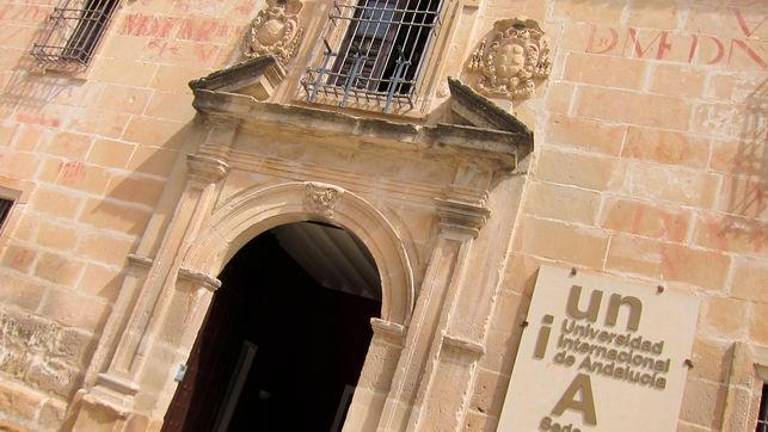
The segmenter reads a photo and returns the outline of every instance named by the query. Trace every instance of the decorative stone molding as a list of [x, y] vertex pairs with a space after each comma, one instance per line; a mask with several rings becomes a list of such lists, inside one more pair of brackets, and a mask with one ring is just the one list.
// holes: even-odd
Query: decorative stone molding
[[145, 271], [149, 269], [152, 265], [154, 261], [152, 258], [132, 253], [133, 254], [129, 254], [127, 258], [129, 270], [138, 270]]
[[478, 235], [480, 230], [485, 224], [490, 214], [490, 210], [482, 202], [478, 203], [472, 203], [460, 201], [452, 199], [436, 199], [438, 205], [437, 212], [441, 219], [440, 224], [443, 229], [454, 231], [474, 237]]
[[344, 190], [326, 184], [309, 182], [305, 184], [305, 190], [304, 203], [305, 209], [309, 212], [317, 213], [328, 217], [333, 216], [334, 210], [344, 194]]
[[269, 54], [273, 55], [284, 64], [288, 63], [295, 55], [301, 42], [304, 30], [297, 15], [303, 6], [300, 0], [267, 0], [267, 6], [259, 12], [255, 19], [253, 19], [244, 37], [243, 46], [243, 57], [248, 58], [253, 58]]
[[[216, 71], [202, 78], [190, 81], [189, 86], [195, 92], [215, 91], [241, 94], [252, 96], [258, 100], [263, 101], [269, 99], [288, 74], [278, 58], [271, 54], [267, 54], [248, 59], [221, 70]], [[240, 124], [242, 120], [225, 116], [207, 115], [205, 119], [216, 125], [236, 129]]]
[[723, 415], [724, 422], [721, 431], [726, 432], [741, 432], [753, 430], [756, 422], [763, 382], [768, 382], [768, 349], [761, 347], [753, 347], [743, 342], [734, 342], [731, 351], [731, 362], [726, 391], [725, 404]]
[[500, 97], [516, 100], [529, 98], [533, 95], [536, 83], [545, 79], [550, 75], [551, 65], [549, 42], [543, 31], [535, 20], [522, 17], [497, 21], [491, 34], [482, 41], [470, 59], [469, 70], [480, 74], [477, 85], [479, 91], [489, 96]]
[[221, 287], [222, 283], [219, 279], [207, 274], [189, 269], [184, 268], [180, 268], [178, 275], [179, 279], [192, 282], [213, 292]]
[[187, 162], [189, 169], [189, 174], [191, 178], [205, 184], [216, 183], [219, 181], [228, 173], [229, 167], [225, 162], [215, 158], [204, 156], [189, 154], [187, 157]]
[[380, 334], [394, 337], [398, 338], [402, 338], [405, 334], [405, 327], [401, 324], [396, 323], [380, 319], [381, 318], [371, 318], [370, 323], [373, 330], [374, 334]]
[[134, 382], [118, 376], [108, 373], [103, 373], [98, 375], [97, 383], [108, 389], [109, 389], [119, 394], [124, 395], [133, 396], [138, 393], [139, 388]]
[[483, 345], [477, 343], [469, 340], [458, 337], [451, 336], [447, 334], [443, 336], [443, 343], [445, 346], [449, 346], [459, 350], [479, 357], [485, 353], [485, 349]]
[[112, 402], [91, 394], [86, 393], [82, 395], [81, 401], [94, 407], [105, 409], [112, 414], [123, 420], [128, 418], [131, 414], [131, 410], [119, 404], [112, 403]]
[[266, 187], [256, 185], [242, 191], [220, 202], [186, 253], [181, 266], [210, 274], [216, 274], [220, 272], [230, 257], [256, 235], [279, 225], [310, 220], [319, 213], [307, 209], [314, 206], [310, 184], [315, 188], [331, 188], [343, 193], [343, 198], [328, 206], [333, 209], [333, 222], [351, 232], [364, 243], [373, 257], [380, 274], [382, 290], [381, 319], [405, 325], [409, 322], [415, 298], [413, 271], [402, 237], [390, 220], [370, 203], [352, 191], [322, 183], [308, 182], [291, 182]]

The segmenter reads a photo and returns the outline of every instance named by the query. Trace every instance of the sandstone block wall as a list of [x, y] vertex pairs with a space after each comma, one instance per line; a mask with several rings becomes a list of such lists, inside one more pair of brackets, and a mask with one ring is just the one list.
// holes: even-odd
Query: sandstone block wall
[[[553, 74], [536, 100], [526, 102], [518, 113], [536, 126], [537, 148], [507, 268], [505, 285], [496, 307], [494, 323], [488, 337], [489, 354], [483, 360], [467, 425], [468, 430], [494, 431], [514, 361], [515, 348], [539, 263], [551, 262], [651, 281], [694, 292], [703, 298], [691, 369], [680, 415], [679, 431], [723, 431], [726, 408], [735, 340], [756, 346], [765, 345], [766, 255], [765, 155], [768, 87], [767, 3], [752, 1], [569, 1], [550, 2], [538, 12], [557, 49]], [[535, 10], [542, 2], [490, 2], [488, 11]], [[742, 399], [736, 412], [755, 417], [758, 396], [753, 388], [751, 401]]]
[[10, 425], [38, 430], [54, 428], [61, 422], [68, 402], [78, 388], [100, 332], [122, 283], [126, 255], [135, 250], [177, 159], [196, 145], [197, 138], [188, 80], [201, 77], [226, 62], [244, 27], [260, 8], [259, 1], [161, 1], [121, 2], [88, 70], [75, 75], [54, 72], [38, 73], [28, 51], [58, 1], [0, 1], [0, 186], [23, 191], [29, 199], [15, 207], [0, 240], [0, 402], [0, 418]]
[[[524, 14], [538, 21], [551, 39], [554, 67], [550, 78], [537, 89], [536, 96], [513, 109], [536, 132], [536, 144], [501, 292], [496, 303], [465, 429], [491, 432], [497, 423], [538, 264], [552, 262], [662, 283], [695, 292], [704, 298], [691, 373], [681, 414], [679, 431], [717, 431], [723, 426], [734, 341], [768, 347], [768, 290], [768, 210], [766, 206], [768, 89], [768, 2], [753, 0], [467, 0], [454, 18], [455, 36], [447, 47], [439, 77], [463, 76], [467, 58], [497, 20]], [[0, 420], [10, 426], [37, 430], [57, 428], [82, 377], [123, 278], [126, 255], [136, 250], [141, 235], [158, 236], [174, 203], [158, 201], [180, 158], [204, 139], [195, 120], [187, 82], [233, 62], [246, 25], [264, 5], [262, 0], [141, 0], [121, 3], [88, 70], [76, 75], [37, 72], [28, 51], [57, 1], [51, 0], [0, 0], [0, 190], [18, 191], [20, 198], [0, 236]], [[307, 36], [283, 86], [294, 86], [315, 40]], [[302, 15], [309, 30], [316, 29], [324, 19], [317, 2], [307, 2]], [[292, 92], [284, 92], [282, 102], [291, 102]], [[439, 89], [432, 106], [442, 102]]]

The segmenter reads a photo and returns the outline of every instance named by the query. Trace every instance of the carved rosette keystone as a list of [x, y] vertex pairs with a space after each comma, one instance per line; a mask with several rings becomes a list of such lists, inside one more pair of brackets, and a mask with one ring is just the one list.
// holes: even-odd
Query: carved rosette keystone
[[228, 164], [223, 161], [212, 157], [191, 154], [187, 156], [187, 162], [189, 170], [189, 175], [192, 180], [202, 184], [207, 184], [216, 183], [225, 177], [228, 172], [229, 168]]
[[330, 185], [319, 183], [306, 183], [303, 203], [306, 211], [329, 217], [333, 215], [335, 208], [343, 196], [344, 192], [343, 190]]
[[304, 29], [301, 25], [298, 14], [303, 6], [300, 0], [267, 0], [267, 6], [260, 11], [250, 24], [244, 36], [243, 45], [243, 58], [254, 58], [270, 54], [274, 56], [284, 64], [288, 63], [296, 54], [302, 39]]
[[523, 17], [497, 21], [491, 34], [484, 39], [472, 56], [468, 69], [478, 74], [477, 90], [488, 96], [517, 100], [530, 98], [534, 93], [536, 84], [549, 76], [551, 69], [550, 49], [548, 39], [536, 21]]
[[437, 199], [438, 206], [437, 211], [440, 218], [440, 225], [444, 230], [456, 232], [462, 234], [468, 235], [474, 238], [478, 235], [480, 230], [485, 224], [490, 215], [490, 210], [482, 202], [478, 203], [460, 201], [452, 199]]

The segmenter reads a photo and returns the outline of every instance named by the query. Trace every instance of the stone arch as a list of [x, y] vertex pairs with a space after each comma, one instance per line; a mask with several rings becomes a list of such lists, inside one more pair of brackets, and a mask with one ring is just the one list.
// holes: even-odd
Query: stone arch
[[228, 261], [250, 240], [276, 226], [303, 221], [318, 221], [330, 223], [346, 229], [358, 237], [368, 249], [374, 259], [381, 278], [382, 302], [381, 316], [383, 320], [405, 325], [410, 318], [414, 299], [413, 275], [411, 265], [402, 240], [394, 227], [381, 212], [363, 198], [345, 189], [332, 185], [313, 182], [292, 182], [268, 187], [252, 187], [239, 192], [228, 198], [214, 212], [184, 256], [182, 268], [198, 273], [217, 275]]

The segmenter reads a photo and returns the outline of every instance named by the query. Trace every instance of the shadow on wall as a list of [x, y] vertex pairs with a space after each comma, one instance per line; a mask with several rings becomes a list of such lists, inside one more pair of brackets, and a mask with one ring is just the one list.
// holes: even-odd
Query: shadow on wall
[[43, 107], [60, 99], [68, 93], [73, 93], [85, 84], [85, 80], [77, 80], [59, 73], [51, 73], [47, 74], [40, 70], [37, 61], [30, 55], [31, 45], [10, 72], [10, 77], [0, 93], [0, 106], [9, 112], [13, 111], [31, 113], [39, 112]]
[[[747, 241], [755, 242], [757, 247], [762, 247], [767, 239], [762, 238], [764, 234], [761, 224], [753, 219], [765, 219], [765, 214], [768, 209], [768, 143], [768, 80], [765, 80], [751, 93], [745, 99], [740, 124], [741, 128], [738, 146], [733, 162], [732, 174], [737, 177], [733, 179], [728, 192], [730, 197], [725, 210], [733, 216], [728, 217], [723, 225], [721, 235], [734, 234], [738, 236], [745, 236]], [[751, 221], [742, 219], [748, 217]]]
[[[9, 64], [8, 79], [0, 89], [0, 118], [13, 119], [18, 125], [15, 142], [0, 142], [0, 175], [25, 176], [16, 160], [35, 162], [30, 176], [37, 185], [30, 202], [55, 200], [59, 193], [68, 194], [74, 203], [81, 206], [79, 214], [58, 224], [76, 222], [96, 228], [82, 231], [79, 241], [97, 244], [103, 239], [116, 238], [127, 243], [136, 239], [127, 251], [134, 252], [152, 217], [165, 224], [174, 210], [172, 196], [169, 206], [158, 207], [158, 201], [170, 175], [183, 175], [184, 157], [201, 143], [206, 130], [194, 116], [187, 121], [165, 121], [96, 106], [100, 96], [106, 92], [109, 84], [75, 77], [66, 72], [40, 73], [37, 62], [30, 54], [31, 44], [15, 64]], [[27, 320], [85, 338], [83, 353], [75, 359], [63, 359], [59, 353], [39, 353], [32, 340], [20, 338], [18, 344], [21, 361], [18, 365], [0, 364], [0, 372], [33, 388], [68, 400], [80, 386], [97, 338], [110, 313], [110, 304], [114, 302], [124, 279], [124, 262], [118, 262], [111, 242], [104, 241], [97, 252], [107, 257], [95, 267], [63, 252], [49, 254], [66, 269], [72, 261], [83, 279], [93, 286], [75, 288], [77, 277], [64, 279], [64, 271], [48, 276], [33, 275], [33, 270], [0, 269], [0, 281], [45, 292], [37, 307], [41, 314]], [[95, 162], [92, 157], [98, 142], [107, 143], [105, 154], [128, 151], [121, 163]], [[32, 366], [51, 373], [63, 371], [55, 386], [28, 373]], [[74, 303], [81, 304], [88, 314], [73, 316], [64, 309]], [[9, 302], [3, 308], [35, 309], [26, 304]], [[35, 137], [34, 144], [12, 147], [31, 136]], [[96, 56], [93, 62], [110, 61]], [[101, 270], [91, 273], [91, 266]], [[105, 159], [114, 160], [114, 153]]]
[[758, 218], [766, 208], [766, 191], [761, 183], [768, 182], [768, 142], [768, 79], [761, 84], [746, 98], [742, 122], [742, 128], [739, 145], [734, 159], [732, 171], [734, 175], [753, 177], [757, 182], [740, 183], [735, 181], [731, 188], [728, 212], [746, 217]]
[[[34, 144], [17, 151], [32, 152], [41, 163], [53, 162], [34, 180], [95, 195], [87, 203], [80, 217], [81, 221], [103, 228], [110, 223], [124, 233], [139, 236], [143, 233], [148, 219], [174, 166], [203, 140], [204, 129], [193, 116], [186, 122], [150, 118], [138, 111], [115, 110], [101, 102], [115, 84], [92, 80], [93, 70], [86, 71], [81, 68], [68, 68], [46, 71], [31, 54], [34, 44], [42, 40], [48, 30], [49, 20], [39, 22], [37, 32], [14, 66], [10, 67], [8, 79], [0, 90], [0, 113], [21, 125], [25, 134], [30, 130], [40, 136]], [[94, 143], [104, 139], [118, 141], [113, 144], [118, 147], [135, 147], [123, 167], [94, 162], [91, 153], [95, 151]], [[90, 69], [111, 60], [99, 54], [105, 46], [96, 46]], [[0, 164], [0, 174], [4, 171], [14, 177], [12, 161], [7, 167]], [[113, 28], [119, 24], [119, 9], [109, 26]], [[185, 81], [178, 88], [188, 91]], [[110, 43], [107, 36], [98, 45]], [[95, 205], [90, 205], [92, 200], [101, 200]], [[103, 195], [114, 200], [103, 200]]]

